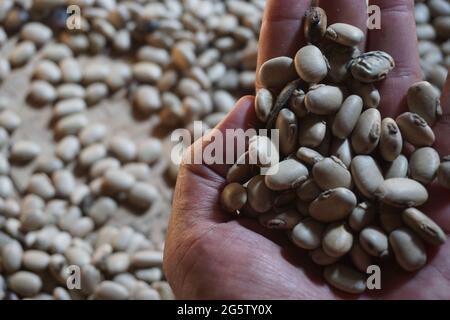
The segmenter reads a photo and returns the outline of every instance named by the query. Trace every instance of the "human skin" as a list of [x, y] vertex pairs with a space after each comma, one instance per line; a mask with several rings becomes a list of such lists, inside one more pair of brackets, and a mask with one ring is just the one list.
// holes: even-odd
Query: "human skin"
[[[306, 252], [292, 245], [288, 240], [285, 233], [264, 229], [256, 221], [244, 217], [236, 219], [223, 211], [219, 204], [220, 193], [226, 184], [225, 178], [229, 165], [197, 165], [183, 164], [180, 168], [174, 195], [173, 205], [165, 248], [164, 270], [177, 298], [184, 299], [334, 299], [349, 298], [378, 299], [450, 299], [450, 240], [439, 248], [430, 248], [428, 252], [428, 263], [418, 272], [408, 274], [391, 261], [381, 264], [382, 276], [382, 290], [374, 290], [358, 296], [343, 293], [328, 286], [322, 279], [321, 268], [313, 265]], [[395, 117], [407, 109], [405, 97], [407, 90], [421, 76], [415, 29], [413, 0], [376, 0], [370, 2], [381, 7], [381, 30], [366, 30], [366, 9], [363, 0], [334, 0], [321, 2], [320, 6], [326, 10], [329, 24], [336, 22], [344, 22], [356, 25], [367, 32], [365, 51], [382, 50], [392, 55], [396, 62], [396, 67], [385, 80], [378, 84], [382, 99], [379, 109], [384, 117]], [[292, 56], [305, 43], [300, 19], [309, 5], [309, 1], [289, 0], [268, 0], [260, 38], [259, 66], [270, 58], [283, 55]], [[450, 191], [435, 184], [429, 187], [430, 198], [428, 204], [422, 209], [444, 229], [448, 236], [450, 229]], [[232, 128], [245, 128], [262, 126], [255, 117], [252, 97], [243, 97], [234, 109], [216, 128], [221, 131]], [[448, 81], [442, 97], [444, 115], [434, 127], [437, 139], [435, 146], [441, 156], [450, 154], [450, 81]], [[209, 143], [207, 136], [195, 143], [204, 146]]]

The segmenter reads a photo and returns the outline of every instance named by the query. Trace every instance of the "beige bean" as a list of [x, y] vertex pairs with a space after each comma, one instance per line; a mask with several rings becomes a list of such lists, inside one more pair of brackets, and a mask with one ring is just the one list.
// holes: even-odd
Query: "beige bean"
[[134, 98], [134, 103], [137, 108], [141, 113], [146, 114], [156, 111], [160, 109], [162, 105], [159, 91], [155, 88], [151, 86], [146, 85], [142, 85], [137, 88]]
[[73, 99], [68, 99], [59, 101], [55, 106], [53, 112], [54, 117], [56, 118], [60, 118], [73, 114], [79, 113], [85, 110], [86, 108], [86, 104], [83, 99], [77, 98], [71, 98]]
[[46, 81], [40, 80], [36, 80], [31, 83], [28, 96], [31, 101], [35, 104], [39, 106], [44, 105], [51, 103], [56, 99], [57, 95], [55, 88], [51, 84]]
[[52, 175], [52, 180], [55, 188], [56, 194], [57, 195], [64, 198], [68, 198], [75, 188], [76, 184], [75, 178], [71, 171], [67, 170], [57, 170], [59, 171], [55, 171]]
[[259, 90], [258, 91], [255, 100], [255, 108], [256, 114], [258, 118], [261, 122], [266, 122], [271, 111], [273, 106], [274, 101], [273, 98], [272, 93], [267, 89], [263, 88]]
[[361, 272], [366, 273], [369, 266], [372, 265], [372, 258], [362, 247], [359, 243], [360, 242], [355, 241], [352, 248], [350, 252], [350, 257], [353, 264], [356, 269], [357, 269]]
[[56, 134], [60, 136], [75, 135], [79, 133], [83, 128], [87, 126], [88, 122], [86, 115], [82, 114], [74, 114], [63, 118], [56, 123]]
[[380, 94], [378, 90], [373, 84], [369, 83], [362, 83], [358, 81], [354, 80], [350, 83], [350, 86], [354, 93], [361, 97], [363, 101], [364, 108], [377, 108], [379, 105], [381, 98]]
[[76, 137], [72, 136], [68, 136], [66, 137], [65, 137], [57, 144], [56, 149], [56, 155], [62, 160], [66, 162], [69, 162], [73, 160], [78, 156], [80, 149], [80, 143], [78, 139]]
[[35, 250], [28, 250], [24, 252], [23, 257], [23, 267], [33, 272], [40, 272], [46, 270], [49, 264], [50, 260], [50, 258], [49, 254], [43, 251]]
[[440, 159], [439, 155], [436, 150], [430, 147], [426, 147], [415, 150], [410, 158], [409, 165], [409, 172], [411, 178], [424, 184], [428, 184], [432, 182], [435, 178], [440, 164]]
[[321, 243], [322, 234], [324, 230], [324, 226], [319, 222], [311, 218], [306, 218], [294, 227], [291, 234], [291, 239], [294, 244], [303, 249], [312, 250], [316, 249], [320, 247]]
[[20, 34], [23, 39], [26, 40], [32, 41], [34, 43], [38, 46], [40, 46], [44, 44], [52, 38], [53, 33], [50, 28], [43, 24], [38, 22], [30, 22], [23, 26], [23, 27]]
[[70, 203], [77, 206], [82, 205], [84, 200], [89, 199], [88, 197], [90, 193], [89, 187], [83, 184], [79, 185], [77, 185], [70, 196]]
[[135, 182], [135, 178], [131, 175], [120, 169], [110, 169], [105, 173], [104, 178], [104, 182], [103, 186], [105, 189], [115, 193], [116, 192], [121, 192], [128, 191], [132, 187]]
[[0, 82], [4, 81], [10, 73], [11, 71], [11, 67], [9, 61], [5, 58], [1, 57], [3, 58], [0, 58]]
[[146, 209], [152, 205], [158, 199], [159, 193], [158, 189], [154, 186], [146, 183], [141, 182], [137, 182], [132, 186], [127, 195], [129, 203], [137, 207]]
[[81, 266], [86, 265], [90, 263], [91, 258], [88, 252], [82, 248], [73, 246], [69, 248], [68, 248], [66, 252], [65, 253], [65, 257], [66, 257], [69, 264], [73, 265], [77, 265], [81, 267]]
[[61, 76], [61, 71], [56, 63], [50, 60], [43, 60], [38, 62], [34, 69], [33, 73], [33, 77], [37, 79], [43, 80], [53, 84], [56, 83], [60, 82], [62, 75]]
[[342, 264], [334, 264], [336, 265], [329, 266], [324, 269], [324, 277], [327, 282], [332, 286], [338, 289], [348, 293], [355, 294], [359, 294], [363, 293], [366, 289], [366, 277], [364, 274]]
[[23, 41], [14, 47], [14, 48], [10, 54], [9, 59], [10, 63], [12, 67], [20, 67], [27, 63], [36, 52], [36, 48], [33, 42], [29, 41]]
[[128, 162], [133, 160], [137, 154], [137, 150], [136, 146], [133, 141], [126, 137], [120, 136], [114, 136], [109, 142], [108, 147], [111, 152], [119, 159], [124, 162]]
[[376, 191], [383, 182], [384, 180], [381, 170], [378, 165], [375, 161], [371, 156], [364, 156], [357, 156], [352, 160], [351, 167], [351, 173], [356, 186], [359, 192], [369, 199], [374, 199]]
[[380, 152], [384, 160], [391, 162], [395, 160], [400, 154], [402, 150], [403, 146], [403, 141], [400, 130], [397, 125], [395, 121], [391, 118], [384, 118], [381, 123], [380, 144]]
[[131, 266], [135, 267], [136, 268], [144, 268], [161, 267], [163, 262], [163, 256], [162, 252], [150, 250], [146, 250], [144, 251], [139, 251], [135, 253], [131, 256]]
[[278, 57], [269, 60], [264, 63], [260, 68], [258, 75], [258, 79], [262, 86], [269, 88], [276, 88], [283, 87], [287, 83], [298, 78], [293, 59], [288, 57]]
[[87, 264], [82, 266], [81, 267], [81, 289], [84, 294], [90, 295], [94, 293], [97, 289], [99, 286], [102, 279], [102, 276], [99, 270], [92, 265], [91, 264]]
[[313, 201], [309, 207], [309, 212], [312, 217], [319, 221], [324, 222], [332, 222], [344, 219], [346, 217], [350, 214], [355, 207], [357, 202], [356, 196], [350, 190], [343, 188], [338, 188], [334, 189], [330, 189], [320, 194], [320, 195], [317, 199]]
[[308, 166], [312, 166], [317, 163], [324, 159], [324, 157], [318, 152], [312, 149], [306, 147], [303, 147], [299, 148], [296, 154], [296, 157], [304, 163], [308, 165]]
[[313, 176], [315, 181], [319, 186], [323, 190], [327, 190], [341, 187], [351, 189], [352, 185], [352, 177], [349, 171], [345, 165], [341, 160], [334, 156], [330, 158], [325, 158], [314, 165], [312, 171]]
[[83, 146], [85, 146], [101, 141], [105, 136], [107, 132], [107, 129], [105, 125], [100, 123], [94, 123], [92, 124], [87, 126], [83, 129], [80, 131], [79, 136], [80, 141]]
[[422, 212], [414, 208], [409, 208], [404, 210], [402, 214], [402, 218], [406, 225], [407, 225], [418, 235], [426, 242], [432, 245], [440, 245], [446, 242], [447, 236], [443, 230], [432, 220]]
[[370, 83], [381, 80], [385, 79], [387, 75], [395, 66], [394, 60], [388, 53], [380, 51], [373, 51], [371, 52], [367, 52], [362, 54], [358, 57], [352, 60], [349, 66], [351, 72], [354, 78], [364, 83]]
[[82, 78], [85, 84], [90, 84], [96, 82], [105, 82], [108, 75], [110, 71], [110, 65], [104, 60], [97, 59], [93, 59], [88, 62], [84, 65], [82, 70], [83, 74]]
[[279, 162], [279, 158], [278, 149], [268, 136], [254, 136], [249, 139], [248, 158], [249, 164], [255, 164], [261, 167], [270, 167]]
[[310, 252], [310, 256], [312, 261], [316, 264], [320, 266], [327, 266], [335, 263], [340, 259], [338, 258], [330, 257], [319, 247]]
[[323, 80], [326, 76], [328, 72], [329, 67], [327, 62], [320, 49], [313, 45], [308, 45], [301, 48], [297, 53], [294, 59], [295, 67], [298, 74], [302, 80], [311, 84], [316, 84]]
[[395, 255], [396, 260], [401, 267], [407, 271], [413, 271], [417, 270], [421, 268], [426, 264], [427, 258], [426, 249], [421, 239], [412, 232], [406, 228], [402, 228], [393, 231], [389, 236], [389, 242], [391, 245]]
[[49, 179], [47, 175], [40, 173], [36, 173], [31, 176], [28, 184], [28, 188], [27, 188], [29, 192], [37, 195], [44, 199], [49, 199], [55, 196], [55, 189], [52, 184], [51, 180]]
[[223, 190], [221, 194], [221, 203], [224, 209], [229, 212], [233, 213], [242, 209], [247, 202], [247, 190], [241, 185], [237, 183], [231, 183], [226, 186]]
[[371, 224], [375, 219], [375, 208], [373, 204], [369, 202], [361, 202], [354, 208], [350, 214], [348, 222], [351, 228], [355, 231], [359, 231]]
[[85, 96], [85, 89], [81, 85], [73, 83], [67, 83], [59, 85], [56, 89], [57, 93], [57, 98], [60, 100], [76, 98], [81, 98], [82, 100]]
[[191, 48], [181, 45], [177, 45], [172, 47], [171, 55], [171, 59], [176, 66], [180, 69], [183, 70], [187, 69], [195, 63], [196, 59], [195, 52]]
[[161, 68], [156, 64], [148, 62], [139, 62], [134, 65], [132, 69], [133, 75], [136, 80], [140, 82], [147, 83], [154, 83], [161, 77], [162, 73]]
[[[298, 139], [300, 146], [313, 148], [318, 147], [322, 143], [325, 138], [327, 128], [325, 120], [323, 118], [313, 114], [311, 114], [302, 118], [301, 125], [298, 126]], [[280, 140], [282, 137], [280, 134]], [[282, 142], [283, 140], [279, 141]]]
[[59, 64], [60, 70], [61, 68], [62, 80], [65, 82], [73, 83], [77, 83], [81, 81], [83, 75], [81, 67], [79, 63], [76, 59], [71, 57], [67, 57], [60, 61]]
[[318, 115], [328, 115], [333, 114], [337, 112], [341, 106], [343, 101], [343, 94], [340, 88], [334, 86], [324, 85], [315, 85], [317, 86], [312, 86], [306, 95], [305, 100], [305, 104], [307, 109], [311, 112]]
[[327, 17], [326, 13], [322, 8], [318, 7], [311, 7], [305, 14], [305, 18], [304, 31], [305, 37], [309, 42], [314, 44], [319, 42], [324, 36], [326, 31], [327, 25]]
[[128, 254], [124, 252], [118, 252], [111, 255], [106, 258], [105, 269], [108, 273], [112, 275], [122, 273], [127, 271], [129, 267], [130, 263], [130, 258]]
[[13, 144], [11, 151], [11, 155], [12, 159], [21, 162], [28, 162], [32, 160], [38, 156], [41, 151], [41, 150], [40, 146], [33, 142], [25, 140], [20, 140]]
[[102, 225], [113, 215], [114, 215], [117, 209], [117, 205], [115, 201], [108, 197], [99, 197], [88, 210], [88, 214], [94, 221], [97, 226]]
[[378, 144], [380, 139], [381, 121], [381, 117], [380, 113], [377, 109], [368, 109], [362, 113], [353, 132], [351, 136], [352, 146], [356, 154], [369, 154], [376, 148]]
[[288, 155], [292, 153], [296, 150], [297, 145], [298, 133], [298, 124], [297, 119], [294, 113], [288, 109], [284, 107], [278, 114], [275, 124], [275, 129], [279, 130], [280, 152], [284, 155]]
[[141, 269], [135, 272], [135, 276], [140, 280], [144, 281], [147, 283], [152, 283], [156, 281], [160, 281], [162, 278], [162, 272], [160, 268], [150, 268], [148, 269]]
[[385, 257], [389, 255], [388, 244], [388, 237], [384, 234], [382, 230], [376, 227], [367, 227], [362, 230], [359, 235], [359, 242], [362, 247], [366, 252], [372, 256], [381, 258]]
[[375, 193], [376, 198], [386, 204], [398, 207], [412, 207], [419, 206], [425, 203], [428, 199], [428, 193], [426, 189], [419, 183], [414, 180], [405, 178], [392, 178], [394, 179], [389, 179], [380, 184]]
[[137, 181], [146, 181], [149, 179], [150, 175], [151, 172], [149, 167], [146, 163], [136, 162], [132, 162], [124, 165], [123, 168], [124, 171], [134, 176]]
[[351, 76], [348, 71], [347, 66], [350, 60], [359, 56], [362, 52], [356, 47], [346, 47], [330, 41], [329, 40], [323, 48], [324, 53], [330, 64], [330, 69], [327, 76], [328, 80], [333, 83], [342, 83], [347, 80], [351, 80]]
[[60, 61], [65, 58], [70, 57], [74, 54], [72, 53], [71, 49], [66, 45], [61, 43], [50, 43], [49, 45], [45, 46], [42, 50], [42, 54], [43, 58], [51, 60], [56, 62]]
[[31, 272], [25, 271], [18, 271], [9, 277], [8, 281], [8, 285], [10, 289], [22, 297], [31, 297], [37, 294], [41, 290], [42, 286], [42, 282], [41, 278], [37, 275]]
[[340, 140], [340, 139], [334, 137], [332, 140], [330, 148], [330, 152], [329, 152], [331, 156], [335, 156], [337, 158], [348, 168], [350, 167], [352, 159], [353, 159], [353, 151], [351, 145], [351, 143], [349, 139]]
[[293, 91], [292, 95], [289, 100], [288, 105], [289, 105], [289, 109], [294, 112], [294, 113], [298, 118], [302, 118], [306, 116], [308, 114], [308, 110], [306, 109], [305, 102], [305, 98], [306, 96], [304, 91], [300, 89], [297, 89]]
[[408, 174], [408, 170], [409, 166], [408, 160], [404, 155], [400, 155], [392, 162], [387, 164], [387, 166], [385, 170], [385, 179], [398, 178], [406, 178]]
[[10, 273], [18, 271], [21, 267], [22, 263], [23, 251], [22, 247], [19, 242], [15, 241], [11, 241], [5, 245], [1, 248], [2, 268], [5, 272]]
[[95, 290], [94, 295], [94, 299], [97, 300], [127, 300], [129, 296], [129, 294], [125, 287], [115, 282], [109, 281], [105, 281], [101, 282]]
[[332, 257], [341, 257], [350, 251], [352, 247], [353, 241], [353, 236], [349, 229], [345, 224], [341, 223], [334, 223], [329, 225], [326, 231], [324, 232], [322, 240], [322, 248], [326, 254]]
[[357, 27], [349, 24], [343, 23], [335, 23], [327, 27], [325, 37], [342, 45], [353, 47], [358, 45], [362, 41], [364, 37], [364, 33]]
[[12, 181], [9, 177], [5, 176], [0, 176], [0, 197], [3, 198], [8, 198], [13, 196], [14, 192], [14, 186]]
[[435, 134], [425, 120], [417, 114], [408, 112], [406, 112], [397, 117], [396, 121], [401, 131], [403, 138], [408, 142], [417, 147], [421, 147], [430, 146], [434, 143], [435, 139]]
[[302, 220], [302, 216], [294, 209], [289, 209], [278, 213], [271, 213], [273, 212], [266, 213], [260, 216], [259, 219], [260, 224], [269, 229], [286, 230], [291, 230]]
[[271, 167], [267, 172], [265, 178], [265, 182], [268, 188], [275, 191], [280, 191], [295, 188], [301, 185], [308, 177], [309, 173], [307, 168], [301, 163], [294, 159], [287, 159]]
[[448, 157], [444, 157], [438, 169], [437, 176], [440, 185], [446, 188], [450, 189], [450, 157], [446, 156]]
[[422, 117], [430, 126], [433, 126], [437, 120], [442, 114], [442, 110], [440, 102], [440, 98], [437, 92], [429, 82], [425, 81], [421, 81], [414, 84], [410, 87], [408, 91], [407, 98], [408, 105], [410, 112], [415, 113]]
[[82, 238], [86, 237], [86, 236], [94, 230], [95, 225], [93, 221], [90, 217], [82, 217], [72, 224], [68, 230], [71, 235], [75, 237]]
[[363, 102], [362, 98], [356, 95], [351, 95], [345, 99], [341, 107], [335, 117], [333, 122], [332, 131], [335, 136], [341, 139], [344, 139], [350, 135], [355, 127], [357, 123], [361, 113], [363, 106]]
[[85, 167], [88, 167], [92, 165], [99, 160], [103, 158], [107, 155], [107, 151], [105, 146], [103, 144], [99, 143], [95, 143], [84, 148], [81, 152], [79, 156], [79, 160], [81, 165]]
[[264, 181], [265, 177], [261, 175], [257, 175], [250, 180], [247, 186], [248, 203], [251, 209], [259, 213], [264, 213], [271, 209], [274, 201], [274, 194], [266, 185]]
[[100, 82], [96, 82], [90, 84], [86, 87], [85, 96], [86, 103], [89, 105], [94, 105], [96, 104], [105, 98], [106, 98], [109, 92], [108, 86], [104, 83]]

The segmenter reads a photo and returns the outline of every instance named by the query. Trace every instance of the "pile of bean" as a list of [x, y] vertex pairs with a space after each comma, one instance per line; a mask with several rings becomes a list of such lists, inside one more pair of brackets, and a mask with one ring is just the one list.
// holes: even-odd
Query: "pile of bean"
[[[189, 125], [193, 120], [202, 119], [211, 127], [215, 126], [234, 105], [236, 95], [254, 91], [258, 34], [264, 1], [174, 0], [123, 1], [109, 0], [1, 0], [0, 8], [0, 85], [24, 70], [29, 76], [29, 83], [23, 83], [23, 88], [27, 88], [26, 103], [37, 110], [52, 108], [52, 116], [48, 121], [53, 134], [54, 147], [49, 150], [41, 145], [38, 137], [17, 138], [16, 130], [28, 125], [11, 107], [15, 102], [0, 93], [0, 299], [30, 298], [35, 299], [169, 299], [174, 298], [161, 270], [163, 245], [153, 243], [143, 234], [128, 226], [114, 227], [109, 224], [121, 205], [145, 212], [160, 198], [160, 191], [149, 182], [152, 166], [163, 158], [162, 143], [154, 137], [132, 141], [126, 134], [111, 132], [108, 123], [92, 121], [88, 112], [114, 95], [126, 97], [132, 107], [131, 111], [141, 119], [156, 119], [160, 126], [168, 130]], [[68, 290], [66, 267], [74, 264], [81, 268], [81, 290]], [[66, 11], [69, 5], [77, 5], [81, 10], [81, 28], [70, 30], [67, 23], [71, 18]], [[25, 179], [15, 179], [10, 169], [22, 167], [33, 172]]]
[[[381, 96], [373, 83], [385, 78], [396, 65], [389, 53], [378, 51], [362, 53], [356, 48], [365, 36], [357, 27], [342, 23], [327, 25], [326, 13], [320, 7], [313, 7], [306, 16], [305, 33], [310, 44], [300, 49], [294, 57], [276, 57], [262, 64], [259, 75], [263, 88], [257, 92], [255, 107], [258, 118], [270, 129], [278, 129], [279, 147], [267, 136], [260, 135], [251, 137], [246, 152], [229, 171], [226, 186], [221, 195], [221, 203], [227, 211], [258, 219], [267, 228], [285, 230], [295, 245], [310, 252], [310, 257], [315, 264], [324, 266], [324, 278], [332, 286], [349, 293], [362, 293], [366, 290], [367, 267], [392, 256], [404, 270], [413, 271], [422, 268], [427, 260], [426, 244], [436, 246], [445, 242], [447, 237], [443, 230], [425, 214], [416, 208], [427, 202], [429, 195], [425, 187], [437, 178], [444, 187], [450, 188], [450, 156], [442, 161], [432, 146], [436, 138], [431, 128], [441, 113], [439, 95], [429, 82], [418, 82], [409, 89], [407, 96], [410, 111], [400, 115], [395, 119], [382, 117], [377, 108]], [[405, 142], [416, 149], [408, 159], [402, 152]], [[353, 266], [346, 263], [346, 255]], [[277, 96], [278, 88], [283, 88]]]
[[417, 27], [417, 34], [419, 41], [419, 51], [421, 58], [421, 64], [424, 75], [424, 79], [433, 84], [438, 90], [442, 90], [446, 80], [448, 69], [450, 66], [450, 2], [447, 0], [416, 0], [415, 11], [415, 16]]

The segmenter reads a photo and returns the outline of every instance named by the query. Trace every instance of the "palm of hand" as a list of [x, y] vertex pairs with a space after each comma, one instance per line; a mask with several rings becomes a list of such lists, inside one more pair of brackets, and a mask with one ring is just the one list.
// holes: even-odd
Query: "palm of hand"
[[[334, 290], [325, 284], [321, 277], [321, 269], [313, 265], [306, 253], [290, 244], [284, 233], [264, 230], [257, 222], [246, 218], [233, 219], [222, 211], [218, 203], [220, 192], [226, 183], [224, 178], [227, 168], [223, 166], [212, 166], [186, 165], [181, 168], [174, 197], [174, 205], [166, 245], [165, 270], [178, 298], [237, 299], [329, 299], [354, 297]], [[410, 52], [416, 52], [411, 1], [401, 0], [395, 1], [378, 1], [385, 15], [384, 21], [394, 18], [386, 28], [396, 29], [401, 36], [390, 40], [389, 30], [377, 31], [370, 35], [371, 42], [366, 45], [391, 53], [397, 62], [397, 68], [380, 87], [382, 98], [380, 109], [384, 117], [397, 115], [404, 110], [404, 94], [409, 86], [417, 80], [419, 72], [418, 57]], [[390, 261], [382, 265], [382, 290], [369, 291], [363, 298], [423, 299], [450, 298], [450, 257], [446, 253], [450, 248], [449, 241], [437, 250], [428, 251], [428, 264], [417, 273], [406, 273]], [[308, 4], [301, 1], [277, 0], [269, 2], [261, 37], [260, 60], [264, 61], [273, 56], [292, 55], [296, 50], [302, 33], [298, 20], [290, 17], [301, 16]], [[430, 197], [429, 204], [424, 210], [448, 233], [450, 229], [450, 212], [449, 191], [434, 185], [429, 188]], [[218, 129], [251, 127], [257, 124], [253, 109], [253, 98], [243, 98]], [[346, 22], [361, 26], [366, 17], [361, 17], [362, 6], [352, 4], [353, 11], [347, 13], [339, 12], [338, 7], [348, 7], [351, 0], [337, 0], [323, 5], [332, 20]], [[450, 153], [450, 143], [444, 139], [450, 134], [450, 122], [447, 114], [434, 128], [437, 138], [435, 147], [442, 156]], [[442, 100], [444, 111], [448, 114], [450, 110], [450, 93], [447, 89]], [[283, 15], [281, 9], [289, 6], [290, 10]], [[286, 38], [278, 39], [277, 34], [286, 34]], [[401, 22], [396, 22], [401, 15], [406, 15]]]

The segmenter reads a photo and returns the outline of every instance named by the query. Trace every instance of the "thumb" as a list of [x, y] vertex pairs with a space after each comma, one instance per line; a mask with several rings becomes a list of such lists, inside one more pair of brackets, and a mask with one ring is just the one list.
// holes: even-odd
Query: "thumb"
[[[238, 101], [235, 106], [221, 122], [212, 130], [197, 141], [187, 149], [183, 157], [183, 165], [195, 170], [199, 170], [204, 167], [208, 168], [220, 176], [225, 177], [228, 170], [234, 163], [240, 155], [236, 153], [237, 138], [241, 138], [239, 132], [233, 130], [241, 129], [245, 131], [250, 128], [256, 128], [261, 124], [257, 118], [254, 108], [254, 96], [245, 96]], [[205, 156], [209, 156], [212, 151], [213, 148], [213, 159], [205, 159]], [[206, 148], [213, 143], [212, 148]], [[201, 158], [201, 164], [197, 161]]]
[[[230, 165], [224, 164], [197, 164], [192, 161], [195, 157], [195, 152], [203, 152], [204, 148], [212, 143], [207, 135], [198, 140], [186, 150], [178, 175], [173, 200], [172, 221], [180, 223], [192, 225], [201, 221], [219, 222], [223, 220], [223, 216], [219, 207], [218, 200], [220, 192], [224, 185], [226, 174]], [[226, 129], [245, 129], [256, 126], [258, 122], [253, 106], [254, 98], [250, 96], [241, 98], [231, 112], [216, 126], [215, 131], [223, 134], [224, 138]], [[227, 151], [224, 143], [223, 148], [223, 157], [225, 157]]]

